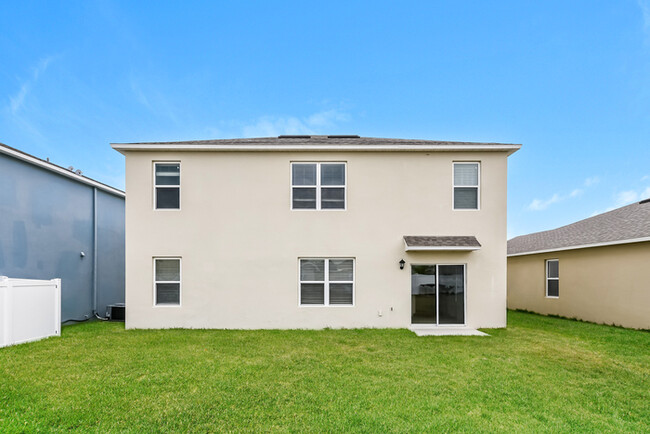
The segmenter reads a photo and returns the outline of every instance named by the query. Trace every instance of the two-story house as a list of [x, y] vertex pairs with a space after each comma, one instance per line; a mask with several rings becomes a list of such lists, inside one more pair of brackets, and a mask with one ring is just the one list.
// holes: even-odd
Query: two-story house
[[506, 203], [507, 157], [521, 147], [515, 144], [449, 142], [368, 138], [353, 136], [283, 136], [270, 138], [236, 139], [179, 142], [111, 144], [126, 157], [126, 328], [222, 328], [226, 329], [404, 327], [444, 330], [504, 327], [506, 323]]

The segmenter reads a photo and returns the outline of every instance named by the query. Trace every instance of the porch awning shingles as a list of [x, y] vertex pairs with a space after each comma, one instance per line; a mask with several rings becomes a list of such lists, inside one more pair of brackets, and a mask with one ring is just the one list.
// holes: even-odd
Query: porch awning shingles
[[405, 247], [405, 251], [471, 251], [480, 249], [481, 245], [475, 236], [404, 236]]

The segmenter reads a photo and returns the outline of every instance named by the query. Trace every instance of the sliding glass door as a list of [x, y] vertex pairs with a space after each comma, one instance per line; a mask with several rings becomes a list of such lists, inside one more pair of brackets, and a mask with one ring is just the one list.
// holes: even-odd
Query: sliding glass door
[[465, 265], [411, 265], [412, 324], [451, 325], [463, 325], [465, 321]]

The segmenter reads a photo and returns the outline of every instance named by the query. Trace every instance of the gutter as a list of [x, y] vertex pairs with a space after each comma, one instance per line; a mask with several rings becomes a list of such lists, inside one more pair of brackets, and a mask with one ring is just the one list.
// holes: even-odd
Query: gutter
[[97, 225], [98, 221], [97, 214], [97, 190], [96, 186], [93, 190], [93, 314], [97, 316], [98, 292], [98, 285], [97, 266], [98, 262], [97, 257], [98, 251], [97, 240], [98, 242]]
[[524, 252], [518, 253], [508, 254], [507, 257], [512, 257], [548, 253], [562, 251], [582, 249], [600, 247], [629, 244], [645, 242], [650, 241], [650, 237], [644, 237], [640, 238], [624, 240], [619, 240], [607, 242], [588, 244], [572, 246], [562, 247], [558, 248]]
[[34, 165], [74, 180], [102, 190], [106, 192], [122, 198], [125, 198], [125, 192], [94, 180], [79, 174], [50, 162], [46, 161], [0, 143], [0, 153], [8, 155], [17, 159]]
[[110, 147], [120, 152], [129, 151], [254, 151], [286, 152], [287, 151], [341, 151], [364, 152], [388, 151], [421, 152], [452, 151], [458, 151], [469, 152], [473, 151], [490, 152], [500, 152], [507, 151], [509, 156], [521, 148], [520, 144], [488, 145], [439, 145], [410, 145], [406, 144], [400, 145], [345, 145], [318, 144], [304, 145], [288, 144], [260, 145], [244, 144], [240, 145], [232, 144], [225, 145], [215, 144], [195, 144], [181, 145], [168, 143], [154, 144], [126, 144], [114, 143]]

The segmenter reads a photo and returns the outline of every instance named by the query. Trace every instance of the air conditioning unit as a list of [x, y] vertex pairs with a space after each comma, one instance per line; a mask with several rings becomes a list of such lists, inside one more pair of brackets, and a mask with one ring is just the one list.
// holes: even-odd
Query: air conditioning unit
[[109, 320], [114, 321], [125, 321], [125, 303], [117, 303], [112, 305], [108, 305], [107, 308], [106, 316]]

